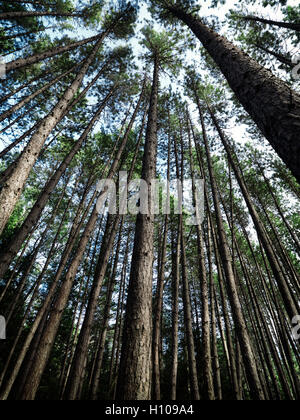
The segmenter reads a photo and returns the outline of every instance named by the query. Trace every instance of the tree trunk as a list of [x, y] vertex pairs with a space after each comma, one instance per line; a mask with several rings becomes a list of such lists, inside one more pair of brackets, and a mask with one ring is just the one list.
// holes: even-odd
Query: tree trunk
[[0, 99], [0, 103], [6, 102], [6, 101], [19, 92], [29, 86], [36, 81], [42, 79], [46, 77], [50, 74], [52, 74], [52, 69], [50, 69], [46, 71], [31, 79], [17, 88], [18, 89], [13, 90], [9, 93], [4, 96], [1, 96]]
[[[87, 244], [94, 230], [98, 217], [98, 207], [96, 203], [79, 241], [77, 251], [71, 263], [62, 286], [61, 287], [54, 306], [51, 313], [49, 321], [44, 331], [41, 341], [40, 347], [38, 350], [31, 376], [27, 381], [24, 389], [23, 400], [34, 399], [37, 390], [54, 342], [62, 315], [68, 300], [73, 284], [75, 280], [77, 271], [83, 256]], [[119, 147], [118, 152], [107, 176], [108, 180], [112, 179], [116, 172], [122, 155], [126, 145], [143, 97], [146, 81], [145, 79], [140, 97], [131, 121], [124, 136], [122, 143]], [[99, 287], [95, 287], [93, 296], [97, 295]], [[101, 266], [95, 275], [101, 276]], [[87, 355], [83, 354], [83, 356], [80, 360], [80, 365]], [[103, 197], [103, 192], [101, 192], [99, 200]], [[90, 314], [92, 314], [92, 305], [90, 308]], [[88, 336], [88, 327], [85, 333]], [[85, 342], [87, 338], [82, 336]]]
[[[57, 273], [49, 289], [48, 293], [44, 302], [37, 315], [24, 343], [21, 351], [15, 363], [13, 372], [6, 382], [5, 388], [3, 390], [0, 395], [0, 400], [6, 400], [8, 397], [15, 382], [24, 360], [30, 348], [31, 344], [43, 318], [48, 310], [56, 291], [59, 280], [73, 247], [81, 227], [86, 217], [85, 213], [82, 220], [83, 221], [79, 222], [80, 210], [75, 217], [71, 231], [64, 251], [62, 257]], [[91, 186], [90, 179], [83, 195], [83, 197], [78, 210], [83, 207], [86, 196]], [[86, 211], [87, 213], [95, 197], [93, 197]]]
[[6, 72], [7, 74], [11, 71], [30, 66], [31, 65], [65, 52], [71, 51], [74, 49], [92, 42], [102, 38], [103, 34], [95, 36], [64, 46], [55, 48], [50, 50], [40, 53], [35, 54], [26, 58], [20, 58], [12, 61], [6, 64]]
[[300, 96], [287, 85], [226, 39], [204, 25], [200, 19], [186, 13], [182, 9], [170, 6], [169, 10], [177, 17], [187, 24], [198, 38], [219, 67], [240, 102], [258, 126], [277, 153], [290, 169], [300, 184], [300, 145], [299, 141], [300, 133]]
[[63, 17], [82, 17], [83, 15], [79, 13], [75, 13], [51, 12], [46, 12], [38, 11], [40, 12], [32, 11], [16, 11], [14, 12], [6, 12], [0, 13], [0, 20], [7, 20], [23, 18], [30, 17], [40, 17], [44, 16]]
[[[95, 357], [95, 365], [94, 370], [92, 375], [91, 388], [91, 400], [97, 400], [98, 392], [100, 381], [100, 377], [103, 359], [105, 349], [105, 345], [108, 327], [110, 316], [112, 297], [116, 283], [116, 275], [119, 256], [121, 246], [123, 225], [124, 217], [121, 218], [119, 236], [115, 256], [114, 267], [110, 278], [107, 293], [106, 302], [104, 310], [102, 329], [100, 335], [99, 345]], [[129, 235], [128, 237], [125, 254], [129, 253], [128, 252], [129, 244]]]
[[109, 215], [103, 239], [95, 273], [94, 280], [90, 295], [84, 320], [79, 337], [73, 361], [65, 394], [65, 398], [69, 400], [76, 400], [80, 384], [80, 381], [85, 365], [90, 337], [94, 321], [94, 317], [107, 268], [110, 256], [113, 246], [120, 220], [119, 216], [114, 217]]
[[[208, 230], [212, 237], [213, 246], [215, 253], [215, 261], [217, 268], [221, 299], [226, 331], [226, 338], [222, 324], [216, 294], [215, 297], [215, 305], [218, 313], [219, 327], [227, 363], [228, 370], [232, 384], [235, 400], [242, 400], [242, 393], [238, 383], [236, 360], [236, 356], [232, 338], [232, 330], [229, 313], [228, 312], [225, 288], [225, 283], [217, 243], [216, 234], [210, 209], [210, 204], [207, 187], [207, 183], [205, 183], [204, 188], [205, 198], [209, 216]], [[202, 177], [206, 182], [206, 175], [204, 169], [202, 154], [199, 145], [196, 141], [193, 125], [191, 125], [194, 140], [196, 147], [197, 157]]]
[[151, 400], [152, 358], [152, 286], [154, 251], [153, 247], [154, 227], [153, 200], [151, 196], [154, 188], [152, 182], [156, 175], [157, 141], [157, 112], [159, 77], [159, 62], [156, 56], [154, 66], [153, 80], [146, 136], [142, 175], [142, 179], [146, 181], [149, 193], [148, 208], [149, 215], [137, 214], [136, 229], [128, 294], [123, 338], [120, 370], [123, 374], [119, 375], [117, 396], [121, 400]]
[[4, 36], [0, 36], [0, 42], [2, 41], [15, 39], [21, 37], [25, 37], [30, 35], [35, 34], [39, 32], [43, 32], [50, 29], [54, 29], [56, 27], [54, 26], [49, 26], [51, 27], [47, 27], [39, 28], [34, 30], [26, 31], [28, 32], [19, 33], [11, 35]]
[[240, 18], [247, 21], [251, 21], [263, 23], [283, 28], [291, 29], [296, 31], [300, 31], [300, 23], [284, 22], [280, 21], [276, 21], [262, 18], [254, 16], [237, 16]]
[[272, 55], [274, 57], [279, 61], [284, 64], [287, 65], [292, 68], [296, 65], [292, 63], [291, 59], [288, 58], [283, 55], [270, 50], [266, 48], [261, 45], [257, 44], [255, 44], [256, 47], [262, 50], [268, 54]]
[[193, 324], [192, 319], [193, 319], [191, 303], [190, 296], [190, 290], [187, 271], [186, 247], [183, 228], [183, 223], [181, 226], [181, 237], [182, 259], [182, 270], [183, 292], [184, 313], [185, 317], [185, 324], [187, 340], [189, 366], [191, 386], [191, 392], [193, 400], [200, 400], [200, 395], [199, 390], [197, 368], [195, 353], [195, 348], [193, 330]]

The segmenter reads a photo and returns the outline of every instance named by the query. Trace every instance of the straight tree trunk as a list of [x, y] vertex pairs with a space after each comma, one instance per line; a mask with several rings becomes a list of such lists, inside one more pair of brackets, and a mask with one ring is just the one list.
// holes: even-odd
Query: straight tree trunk
[[[179, 340], [179, 301], [180, 279], [180, 263], [181, 243], [180, 239], [181, 235], [182, 213], [178, 217], [176, 233], [176, 238], [174, 233], [172, 237], [173, 250], [174, 250], [172, 257], [172, 357], [171, 380], [171, 389], [170, 396], [172, 401], [176, 401], [177, 397], [178, 360]], [[175, 135], [173, 140], [174, 146], [174, 150], [176, 169], [177, 180], [181, 180], [178, 149], [176, 136]], [[169, 122], [170, 120], [170, 114], [169, 116]], [[179, 200], [182, 200], [182, 196]]]
[[147, 215], [138, 214], [137, 219], [131, 270], [124, 327], [120, 368], [122, 373], [119, 377], [117, 395], [120, 400], [151, 400], [152, 362], [152, 289], [154, 252], [154, 228], [153, 199], [154, 187], [152, 183], [156, 175], [157, 143], [157, 113], [159, 78], [159, 61], [157, 56], [155, 57], [152, 87], [143, 161], [142, 178], [147, 183], [149, 194]]
[[204, 25], [200, 19], [193, 16], [176, 6], [169, 6], [170, 12], [187, 24], [206, 49], [219, 67], [240, 102], [258, 126], [272, 146], [300, 183], [300, 145], [299, 141], [300, 133], [300, 96], [286, 84], [226, 39]]
[[[104, 65], [99, 72], [94, 78], [83, 90], [77, 97], [67, 108], [64, 113], [61, 119], [62, 120], [77, 103], [81, 102], [80, 101], [86, 94], [89, 90], [96, 82], [100, 77], [102, 73], [108, 64], [108, 62], [104, 64]], [[13, 148], [19, 144], [36, 129], [39, 127], [40, 123], [41, 122], [37, 122], [34, 126], [25, 132], [20, 138], [16, 140], [9, 146], [0, 153], [0, 158], [4, 156], [6, 154]], [[13, 165], [7, 169], [11, 169], [9, 173], [11, 173], [13, 169]], [[8, 177], [6, 176], [7, 177], [1, 177], [1, 182], [3, 182], [2, 178], [4, 179]], [[49, 147], [50, 143], [49, 144], [47, 147]]]
[[16, 39], [16, 38], [29, 36], [36, 33], [45, 31], [50, 29], [54, 29], [56, 27], [54, 26], [50, 26], [52, 27], [47, 27], [39, 28], [35, 30], [31, 30], [26, 32], [14, 34], [13, 35], [1, 36], [0, 37], [0, 42], [2, 41]]
[[[111, 308], [112, 298], [114, 290], [116, 283], [116, 275], [119, 256], [121, 246], [122, 236], [122, 232], [124, 219], [122, 216], [120, 223], [119, 237], [116, 249], [115, 257], [114, 266], [109, 282], [105, 306], [104, 310], [102, 330], [101, 329], [99, 344], [98, 349], [95, 356], [95, 365], [94, 370], [92, 374], [91, 387], [91, 399], [95, 401], [97, 399], [100, 382], [100, 377], [105, 347], [106, 338], [107, 334]], [[129, 244], [129, 235], [128, 238], [125, 252], [127, 255]]]
[[[39, 276], [36, 281], [34, 288], [33, 293], [28, 304], [26, 311], [20, 324], [20, 327], [17, 333], [12, 346], [8, 357], [6, 361], [5, 366], [1, 373], [0, 380], [0, 389], [12, 358], [24, 328], [24, 326], [30, 315], [31, 310], [37, 296], [39, 292], [41, 283], [45, 273], [53, 257], [57, 243], [57, 240], [61, 232], [62, 226], [65, 221], [65, 217], [70, 206], [72, 199], [70, 199], [66, 207], [56, 234], [51, 245], [47, 259], [41, 272]], [[66, 185], [58, 203], [51, 217], [51, 220], [54, 221], [62, 200], [64, 197], [67, 184]]]
[[[84, 202], [91, 185], [90, 180], [89, 180], [81, 201], [77, 214], [75, 217], [68, 241], [64, 250], [58, 271], [50, 287], [45, 300], [36, 317], [23, 345], [22, 349], [15, 363], [14, 368], [10, 376], [7, 380], [4, 388], [0, 395], [0, 400], [6, 400], [8, 397], [20, 371], [20, 370], [30, 348], [32, 342], [41, 323], [49, 309], [49, 306], [53, 300], [61, 274], [69, 257], [81, 227], [88, 211], [93, 201], [93, 198], [90, 202], [81, 222], [79, 221], [80, 215], [80, 208], [84, 206]], [[26, 378], [22, 381], [25, 382]]]
[[197, 142], [192, 123], [191, 126], [192, 132], [196, 148], [198, 162], [202, 178], [206, 181], [204, 185], [204, 189], [207, 211], [208, 209], [209, 220], [208, 229], [211, 234], [213, 242], [213, 246], [215, 253], [215, 261], [217, 268], [221, 299], [226, 331], [226, 336], [225, 338], [224, 330], [222, 326], [216, 294], [215, 295], [215, 305], [218, 313], [219, 327], [221, 335], [229, 374], [231, 379], [235, 400], [242, 400], [242, 393], [238, 383], [236, 361], [235, 351], [232, 338], [232, 330], [229, 313], [228, 314], [225, 288], [225, 284], [223, 272], [221, 265], [218, 247], [217, 244], [216, 234], [210, 209], [210, 204], [207, 187], [206, 172], [205, 174], [202, 155], [199, 144]]
[[61, 17], [82, 17], [83, 15], [79, 13], [75, 13], [51, 12], [46, 12], [38, 11], [40, 12], [32, 11], [16, 11], [14, 12], [6, 12], [0, 13], [0, 20], [9, 20], [22, 18], [31, 17], [40, 17], [44, 16]]
[[192, 311], [190, 295], [190, 290], [188, 278], [187, 273], [187, 268], [186, 247], [183, 228], [183, 223], [181, 226], [181, 238], [182, 260], [182, 270], [183, 292], [184, 313], [185, 317], [185, 324], [187, 339], [188, 356], [190, 376], [191, 388], [192, 400], [200, 400], [199, 386], [198, 381], [197, 366], [195, 352], [195, 347], [193, 331]]
[[[91, 292], [86, 314], [79, 339], [72, 368], [66, 393], [66, 398], [71, 400], [76, 398], [78, 394], [79, 381], [86, 359], [92, 324], [99, 296], [107, 266], [108, 258], [112, 248], [114, 238], [117, 232], [117, 229], [120, 219], [118, 215], [113, 222], [110, 232], [105, 235], [96, 269], [93, 287]], [[140, 97], [129, 125], [126, 130], [123, 142], [127, 142], [128, 137], [131, 131], [142, 101], [144, 93], [145, 84], [144, 83]], [[129, 176], [129, 180], [132, 177], [137, 157], [141, 142], [145, 119], [145, 113], [136, 149]], [[102, 357], [100, 354], [98, 361], [98, 371], [100, 376]], [[94, 385], [96, 387], [98, 386], [97, 382], [99, 378], [95, 378]], [[93, 388], [93, 396], [95, 396], [96, 388]], [[105, 341], [105, 334], [102, 336]]]
[[[193, 317], [191, 301], [191, 297], [190, 286], [187, 271], [187, 267], [186, 244], [184, 232], [184, 220], [182, 216], [180, 219], [180, 230], [181, 252], [182, 281], [183, 304], [184, 310], [184, 317], [187, 351], [189, 371], [189, 376], [192, 400], [200, 400], [199, 384], [198, 379], [196, 356], [193, 326]], [[182, 186], [184, 183], [184, 146], [182, 125], [180, 122], [180, 133], [181, 155], [181, 170], [180, 177]], [[193, 188], [194, 190], [194, 183]]]
[[99, 35], [95, 36], [78, 41], [65, 46], [59, 47], [54, 48], [44, 52], [35, 54], [26, 58], [20, 58], [12, 61], [6, 64], [6, 71], [7, 75], [11, 71], [23, 68], [47, 59], [57, 55], [66, 52], [71, 51], [76, 48], [98, 40], [98, 39], [103, 37], [103, 33]]
[[102, 243], [93, 283], [84, 320], [79, 337], [73, 361], [65, 394], [65, 398], [69, 400], [77, 400], [80, 384], [80, 380], [82, 376], [87, 356], [88, 347], [90, 340], [90, 336], [94, 321], [94, 317], [107, 268], [110, 256], [113, 246], [120, 220], [119, 216], [114, 217], [109, 215], [108, 217], [107, 224]]
[[285, 22], [281, 21], [276, 21], [262, 18], [255, 16], [237, 16], [240, 18], [247, 21], [251, 21], [258, 22], [266, 24], [283, 28], [291, 29], [296, 31], [300, 31], [300, 23]]
[[36, 81], [42, 79], [46, 77], [53, 72], [52, 71], [51, 69], [50, 69], [46, 71], [31, 79], [30, 79], [17, 88], [13, 90], [9, 93], [4, 96], [1, 96], [0, 99], [0, 103], [6, 102], [6, 101], [19, 92], [29, 86]]
[[290, 225], [284, 214], [282, 208], [281, 210], [280, 204], [274, 192], [269, 180], [266, 176], [263, 169], [259, 163], [258, 161], [257, 164], [262, 175], [264, 179], [266, 185], [272, 197], [277, 210], [279, 215], [281, 216], [282, 220], [285, 225], [295, 244], [297, 251], [297, 252], [300, 257], [300, 242], [294, 231]]

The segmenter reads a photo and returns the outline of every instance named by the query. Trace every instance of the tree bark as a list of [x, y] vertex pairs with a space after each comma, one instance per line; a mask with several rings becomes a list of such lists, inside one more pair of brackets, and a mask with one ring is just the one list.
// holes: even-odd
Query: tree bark
[[62, 53], [67, 52], [79, 47], [98, 40], [100, 38], [102, 38], [103, 34], [84, 39], [80, 41], [61, 47], [54, 48], [50, 50], [40, 53], [35, 54], [26, 58], [20, 58], [12, 61], [6, 64], [6, 72], [7, 74], [11, 71], [19, 69], [25, 67], [27, 67], [40, 61], [42, 61]]
[[282, 81], [226, 39], [204, 25], [199, 18], [194, 17], [179, 8], [170, 6], [169, 10], [177, 17], [187, 24], [206, 49], [219, 67], [240, 102], [258, 126], [272, 146], [300, 183], [300, 145], [299, 141], [300, 133], [300, 96]]
[[258, 22], [266, 24], [283, 28], [291, 29], [296, 31], [300, 31], [300, 23], [285, 22], [281, 21], [276, 21], [262, 18], [254, 16], [237, 16], [240, 18], [247, 21], [251, 21]]
[[154, 251], [154, 217], [152, 209], [153, 201], [151, 196], [154, 188], [152, 182], [156, 175], [157, 141], [157, 112], [159, 77], [159, 62], [157, 56], [154, 63], [153, 80], [145, 144], [142, 175], [142, 179], [146, 181], [150, 197], [148, 201], [148, 215], [137, 214], [136, 229], [128, 294], [122, 346], [120, 369], [122, 373], [119, 377], [117, 395], [120, 400], [151, 400], [152, 364], [152, 289]]
[[[180, 280], [180, 272], [181, 234], [182, 214], [179, 214], [177, 223], [176, 236], [173, 233], [172, 239], [173, 249], [174, 251], [172, 257], [172, 353], [171, 388], [170, 396], [172, 401], [176, 401], [177, 397], [178, 364], [179, 354], [178, 355], [179, 345], [179, 302]], [[173, 139], [175, 162], [177, 180], [181, 179], [177, 138], [174, 134]], [[168, 117], [170, 122], [170, 112]], [[182, 200], [181, 196], [178, 201]], [[184, 167], [181, 164], [181, 169]]]
[[[95, 365], [94, 370], [92, 375], [91, 386], [91, 400], [97, 400], [98, 392], [100, 381], [100, 377], [103, 359], [106, 339], [108, 327], [110, 316], [112, 296], [116, 283], [116, 276], [118, 260], [121, 246], [123, 225], [124, 217], [121, 218], [119, 236], [115, 256], [114, 266], [109, 282], [104, 312], [102, 328], [99, 339], [99, 344], [95, 359]], [[129, 253], [128, 252], [129, 244], [129, 235], [128, 237], [125, 254]]]
[[60, 12], [62, 13], [56, 12], [46, 12], [38, 11], [40, 12], [32, 11], [16, 11], [14, 12], [6, 12], [0, 13], [0, 20], [7, 20], [23, 18], [30, 17], [40, 17], [44, 16], [61, 17], [82, 17], [83, 15], [79, 13], [70, 13], [64, 12], [66, 13]]
[[91, 291], [85, 316], [79, 337], [69, 377], [69, 380], [66, 388], [65, 397], [68, 400], [75, 400], [77, 399], [81, 376], [82, 376], [86, 360], [92, 327], [94, 322], [94, 317], [107, 268], [110, 256], [113, 246], [120, 220], [119, 216], [114, 217], [109, 215], [102, 243], [99, 257], [96, 268], [93, 285]]
[[183, 223], [181, 226], [181, 233], [182, 263], [182, 270], [183, 292], [184, 313], [185, 317], [185, 324], [187, 340], [188, 356], [190, 376], [191, 388], [192, 400], [200, 400], [199, 386], [198, 381], [197, 366], [195, 352], [195, 345], [194, 341], [192, 316], [192, 310], [190, 296], [190, 290], [188, 278], [187, 273], [187, 268], [186, 247], [183, 228]]

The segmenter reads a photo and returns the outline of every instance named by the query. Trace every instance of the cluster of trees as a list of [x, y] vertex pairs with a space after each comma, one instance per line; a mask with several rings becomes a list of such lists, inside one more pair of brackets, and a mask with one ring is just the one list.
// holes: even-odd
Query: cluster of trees
[[[289, 7], [286, 2], [264, 1], [264, 7], [280, 4], [283, 21], [243, 15], [239, 7], [226, 18], [228, 32], [234, 43], [218, 33], [217, 23], [210, 24], [203, 18], [197, 1], [152, 0], [147, 2], [152, 17], [166, 28], [156, 32], [150, 23], [137, 33], [140, 2], [51, 0], [27, 1], [1, 1], [0, 49], [6, 62], [6, 78], [1, 81], [0, 114], [1, 147], [0, 158], [0, 311], [7, 323], [7, 339], [0, 342], [0, 399], [23, 400], [43, 399], [86, 400], [112, 399], [123, 400], [175, 399], [238, 400], [294, 400], [300, 398], [299, 347], [294, 322], [299, 314], [300, 222], [299, 210], [300, 152], [300, 98], [291, 75], [291, 58], [276, 50], [280, 42], [278, 31], [290, 34], [291, 45], [295, 45], [299, 36], [299, 7]], [[181, 180], [192, 179], [192, 201], [196, 202], [196, 179], [204, 179], [205, 221], [197, 226], [187, 226], [187, 214], [144, 214], [130, 215], [98, 213], [99, 201], [105, 203], [106, 195], [96, 187], [100, 179], [119, 181], [119, 171], [128, 171], [128, 179], [141, 178], [152, 188], [152, 180], [159, 176]], [[142, 37], [143, 54], [138, 65], [131, 39], [137, 35]], [[247, 142], [239, 142], [232, 124], [247, 129]], [[200, 65], [195, 67], [183, 59], [191, 52]], [[173, 210], [176, 203], [175, 197], [167, 195]], [[211, 8], [221, 7], [218, 1], [212, 1]], [[170, 78], [171, 89], [162, 88]]]

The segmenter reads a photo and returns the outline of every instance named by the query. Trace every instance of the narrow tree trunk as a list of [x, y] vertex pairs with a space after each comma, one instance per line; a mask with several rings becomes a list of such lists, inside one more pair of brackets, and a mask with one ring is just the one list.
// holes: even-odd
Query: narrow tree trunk
[[83, 324], [81, 330], [73, 361], [65, 394], [67, 400], [76, 400], [78, 393], [81, 378], [86, 360], [91, 331], [94, 321], [94, 317], [107, 268], [109, 259], [113, 246], [120, 220], [120, 216], [108, 216], [107, 224], [103, 239], [95, 273], [94, 280]]
[[[95, 359], [95, 364], [94, 371], [92, 375], [91, 388], [91, 400], [97, 400], [98, 392], [100, 381], [100, 377], [103, 359], [106, 339], [109, 321], [110, 317], [111, 305], [112, 297], [116, 282], [116, 277], [117, 267], [120, 249], [121, 247], [123, 223], [124, 218], [121, 218], [119, 236], [116, 251], [113, 271], [110, 277], [104, 311], [102, 330], [101, 329], [99, 344]], [[128, 238], [125, 254], [128, 254], [129, 240]]]
[[255, 46], [263, 51], [268, 54], [273, 56], [274, 57], [283, 64], [284, 64], [292, 68], [296, 65], [292, 63], [292, 60], [287, 57], [286, 57], [283, 55], [275, 52], [266, 48], [261, 45], [257, 44], [255, 44]]
[[[176, 233], [176, 238], [174, 233], [172, 237], [172, 248], [174, 251], [172, 257], [172, 359], [171, 382], [171, 390], [170, 395], [172, 401], [176, 401], [177, 397], [178, 360], [179, 340], [179, 300], [180, 278], [180, 263], [181, 243], [180, 239], [181, 235], [182, 213], [178, 217]], [[177, 180], [181, 180], [180, 171], [179, 158], [176, 135], [174, 137], [173, 141], [174, 145], [174, 150], [176, 169]], [[182, 201], [182, 197], [178, 199]], [[169, 122], [170, 120], [170, 114], [169, 116]]]
[[51, 12], [46, 12], [38, 11], [40, 12], [32, 11], [16, 11], [14, 12], [6, 12], [0, 13], [0, 20], [9, 20], [22, 18], [31, 17], [40, 17], [44, 16], [61, 17], [82, 17], [83, 15], [79, 13], [75, 13]]
[[0, 37], [0, 42], [2, 41], [15, 39], [18, 38], [29, 36], [33, 34], [35, 34], [39, 32], [43, 32], [47, 30], [56, 28], [56, 26], [49, 26], [51, 27], [47, 27], [39, 28], [35, 30], [31, 30], [26, 32], [14, 34], [13, 35], [1, 36]]
[[[223, 272], [221, 265], [217, 241], [216, 234], [210, 209], [210, 204], [207, 187], [207, 181], [204, 186], [205, 198], [209, 216], [209, 222], [208, 229], [211, 234], [213, 242], [213, 246], [215, 253], [215, 261], [217, 268], [221, 299], [226, 331], [226, 338], [222, 324], [216, 294], [215, 297], [215, 303], [218, 314], [219, 327], [227, 363], [228, 371], [231, 379], [235, 400], [242, 400], [242, 393], [238, 383], [236, 364], [236, 356], [232, 338], [232, 330], [229, 313], [228, 313], [225, 288], [225, 284]], [[196, 141], [193, 125], [191, 125], [194, 140], [196, 147], [197, 157], [202, 177], [206, 182], [206, 175], [204, 169], [202, 154], [200, 148], [200, 146]]]
[[190, 296], [190, 290], [187, 273], [187, 266], [186, 251], [184, 234], [183, 229], [183, 223], [181, 226], [181, 237], [182, 259], [182, 270], [183, 292], [184, 311], [185, 317], [185, 323], [187, 339], [188, 354], [189, 368], [190, 372], [191, 390], [193, 400], [200, 400], [199, 386], [198, 381], [197, 367], [195, 353], [195, 348], [193, 331], [192, 312]]
[[257, 164], [264, 179], [266, 185], [272, 197], [277, 210], [283, 221], [296, 246], [298, 255], [300, 256], [300, 242], [294, 231], [290, 225], [283, 212], [277, 199], [269, 180], [266, 176], [261, 166], [258, 161]]
[[[31, 377], [27, 381], [24, 390], [23, 399], [26, 400], [34, 398], [53, 345], [53, 342], [55, 338], [63, 312], [67, 303], [73, 284], [75, 280], [77, 271], [83, 256], [86, 246], [93, 231], [98, 218], [98, 205], [95, 204], [88, 221], [79, 241], [77, 251], [70, 265], [64, 282], [61, 287], [54, 306], [51, 313], [49, 321], [44, 331], [41, 341], [40, 347], [38, 350], [34, 366]], [[111, 166], [107, 179], [112, 179], [116, 172], [122, 155], [125, 148], [138, 111], [144, 94], [146, 79], [145, 79], [139, 100], [130, 123], [125, 134], [114, 161]], [[80, 358], [80, 365], [87, 355], [83, 354], [83, 358]], [[103, 192], [101, 192], [99, 200], [103, 200]], [[98, 291], [98, 286], [94, 290], [95, 297]], [[98, 275], [100, 276], [101, 267], [99, 266]], [[92, 305], [90, 308], [90, 314], [92, 314]], [[85, 335], [89, 332], [87, 327]], [[85, 342], [87, 337], [83, 337]]]
[[152, 357], [152, 286], [154, 253], [153, 246], [154, 226], [153, 201], [152, 197], [154, 188], [152, 181], [156, 175], [157, 139], [157, 112], [159, 77], [159, 62], [156, 56], [154, 66], [153, 80], [145, 144], [142, 175], [142, 179], [146, 181], [150, 195], [148, 202], [148, 215], [137, 214], [136, 229], [128, 295], [122, 347], [120, 370], [123, 373], [119, 376], [117, 393], [120, 400], [151, 400], [151, 387], [152, 371], [151, 367]]
[[13, 96], [15, 95], [22, 90], [29, 86], [36, 81], [42, 79], [46, 77], [50, 74], [52, 73], [52, 69], [50, 69], [29, 80], [20, 86], [16, 89], [13, 90], [9, 93], [4, 96], [1, 96], [0, 98], [0, 102], [1, 104], [5, 102]]
[[254, 16], [237, 16], [240, 18], [247, 21], [251, 21], [258, 22], [266, 24], [283, 28], [291, 29], [296, 31], [300, 31], [300, 23], [285, 22], [281, 21], [276, 21], [262, 18]]
[[[96, 82], [100, 77], [102, 73], [108, 64], [110, 62], [106, 62], [99, 72], [94, 78], [83, 90], [77, 97], [74, 101], [70, 103], [70, 104], [65, 111], [61, 119], [61, 121], [62, 121], [72, 108], [76, 106], [86, 94], [89, 90]], [[33, 127], [28, 130], [18, 139], [0, 153], [0, 158], [4, 156], [6, 154], [13, 148], [19, 144], [36, 129], [40, 126], [41, 122], [37, 122]], [[8, 168], [9, 170], [9, 174], [12, 173], [14, 167], [14, 163]], [[2, 180], [7, 178], [8, 177], [1, 174], [1, 183], [4, 181]], [[51, 141], [48, 146], [46, 147], [50, 147]]]
[[7, 74], [11, 71], [30, 66], [31, 65], [65, 52], [71, 51], [74, 49], [92, 42], [102, 38], [103, 34], [84, 39], [80, 41], [61, 47], [54, 48], [44, 52], [35, 54], [26, 58], [20, 58], [10, 62], [6, 64], [6, 72]]
[[[8, 379], [4, 388], [0, 395], [0, 400], [6, 400], [8, 397], [14, 384], [29, 349], [42, 320], [47, 312], [55, 294], [59, 280], [73, 247], [81, 227], [86, 217], [85, 213], [82, 220], [83, 221], [79, 222], [80, 215], [80, 211], [84, 205], [84, 202], [91, 186], [90, 179], [86, 188], [76, 216], [75, 217], [68, 241], [64, 250], [58, 271], [50, 287], [46, 298], [36, 317], [23, 345], [22, 349], [15, 363], [13, 371]], [[90, 201], [90, 203], [86, 211], [87, 212], [93, 202], [94, 196]]]

